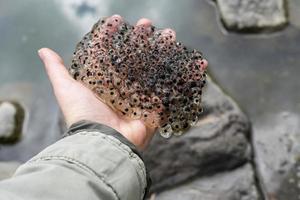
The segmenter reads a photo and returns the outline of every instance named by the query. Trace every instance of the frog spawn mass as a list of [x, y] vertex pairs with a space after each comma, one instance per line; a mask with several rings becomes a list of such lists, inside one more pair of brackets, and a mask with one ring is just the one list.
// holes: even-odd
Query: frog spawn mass
[[157, 128], [162, 136], [168, 138], [173, 134], [180, 135], [191, 126], [195, 125], [202, 111], [201, 102], [202, 90], [205, 84], [207, 62], [199, 51], [188, 49], [179, 42], [175, 42], [175, 33], [171, 29], [157, 30], [154, 26], [145, 24], [132, 26], [126, 22], [119, 16], [113, 16], [108, 18], [100, 19], [78, 44], [75, 51], [71, 66], [69, 70], [73, 77], [77, 80], [81, 82], [95, 93], [98, 98], [109, 106], [121, 116], [128, 119], [141, 119], [149, 128]]

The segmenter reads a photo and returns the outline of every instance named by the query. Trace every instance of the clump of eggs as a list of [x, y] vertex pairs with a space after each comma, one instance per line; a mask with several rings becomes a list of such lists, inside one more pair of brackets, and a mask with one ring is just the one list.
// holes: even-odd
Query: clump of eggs
[[100, 19], [78, 44], [73, 57], [72, 64], [69, 70], [73, 77], [92, 90], [100, 100], [104, 102], [124, 118], [143, 120], [147, 127], [157, 128], [162, 136], [169, 137], [173, 134], [180, 135], [191, 126], [197, 122], [202, 111], [201, 100], [203, 88], [205, 84], [207, 61], [202, 58], [202, 54], [196, 50], [189, 49], [175, 39], [175, 33], [170, 29], [160, 30], [151, 25], [140, 25], [132, 26], [117, 15], [116, 16]]

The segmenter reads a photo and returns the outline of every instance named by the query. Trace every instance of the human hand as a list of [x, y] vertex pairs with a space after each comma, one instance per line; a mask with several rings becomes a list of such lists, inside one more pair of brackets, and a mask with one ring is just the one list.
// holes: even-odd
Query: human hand
[[[109, 107], [98, 99], [93, 92], [80, 83], [74, 80], [66, 69], [60, 56], [53, 51], [47, 48], [43, 48], [38, 51], [38, 53], [45, 66], [48, 76], [53, 87], [54, 93], [65, 118], [68, 127], [72, 124], [81, 120], [87, 120], [97, 122], [111, 127], [119, 132], [141, 150], [145, 148], [155, 133], [155, 129], [146, 127], [142, 120], [128, 120], [120, 117]], [[151, 21], [143, 18], [138, 21], [136, 25], [151, 25]]]

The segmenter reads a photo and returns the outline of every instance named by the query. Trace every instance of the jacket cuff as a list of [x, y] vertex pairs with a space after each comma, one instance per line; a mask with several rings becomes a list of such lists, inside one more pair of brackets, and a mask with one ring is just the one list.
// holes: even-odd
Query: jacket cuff
[[[112, 136], [117, 139], [121, 142], [126, 145], [145, 163], [143, 157], [141, 153], [136, 147], [133, 143], [132, 143], [120, 133], [114, 129], [108, 126], [99, 123], [86, 120], [82, 120], [73, 124], [72, 124], [65, 134], [62, 136], [64, 137], [76, 134], [76, 133], [84, 131], [95, 131], [100, 132], [103, 134]], [[151, 180], [147, 167], [145, 165], [146, 173], [146, 177], [147, 185], [145, 191], [144, 200], [147, 195], [151, 186], [152, 181]]]

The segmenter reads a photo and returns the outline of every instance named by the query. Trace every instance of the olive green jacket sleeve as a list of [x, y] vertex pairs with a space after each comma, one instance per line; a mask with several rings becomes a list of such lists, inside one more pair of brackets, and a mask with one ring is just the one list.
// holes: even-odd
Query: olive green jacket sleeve
[[15, 174], [12, 178], [0, 182], [0, 199], [11, 200], [102, 200], [140, 200], [144, 198], [147, 185], [146, 172], [145, 166], [140, 156], [130, 146], [123, 142], [120, 138], [99, 129], [91, 129], [87, 128], [78, 130], [48, 147], [30, 160], [18, 168]]

